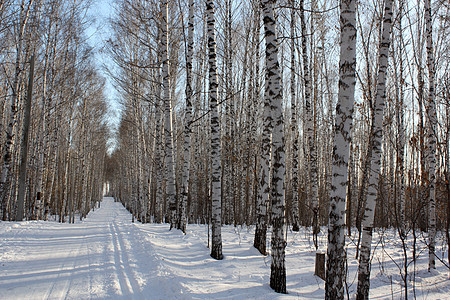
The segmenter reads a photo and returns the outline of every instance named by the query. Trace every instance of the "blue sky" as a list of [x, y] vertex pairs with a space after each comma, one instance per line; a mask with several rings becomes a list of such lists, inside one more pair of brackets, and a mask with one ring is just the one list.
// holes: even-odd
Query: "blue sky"
[[120, 114], [120, 106], [118, 103], [118, 94], [114, 87], [114, 86], [105, 70], [105, 67], [112, 68], [113, 64], [104, 48], [106, 43], [104, 42], [110, 37], [109, 20], [114, 13], [113, 6], [113, 0], [98, 0], [92, 2], [89, 14], [89, 17], [95, 20], [92, 26], [88, 29], [87, 34], [89, 38], [88, 42], [95, 49], [96, 61], [100, 71], [106, 80], [106, 87], [105, 94], [109, 107], [109, 114], [107, 118], [109, 125], [113, 128], [118, 126]]

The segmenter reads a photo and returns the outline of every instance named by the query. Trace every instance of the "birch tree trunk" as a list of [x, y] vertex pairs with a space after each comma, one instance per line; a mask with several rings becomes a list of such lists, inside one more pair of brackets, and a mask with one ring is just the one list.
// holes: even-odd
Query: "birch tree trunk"
[[429, 258], [428, 271], [435, 268], [435, 246], [436, 224], [436, 178], [435, 174], [436, 168], [436, 142], [437, 122], [435, 98], [435, 64], [433, 50], [432, 25], [431, 6], [431, 0], [425, 0], [425, 20], [426, 26], [425, 30], [426, 40], [427, 62], [429, 85], [429, 89], [426, 113], [428, 122], [427, 133], [427, 158], [429, 169], [428, 173], [429, 183], [429, 194], [430, 192], [428, 207], [429, 211], [428, 226], [428, 235], [429, 239], [428, 243], [429, 251]]
[[168, 47], [169, 49], [168, 40], [168, 1], [162, 1], [162, 18], [161, 27], [162, 31], [161, 42], [163, 47], [162, 55], [163, 59], [162, 74], [163, 91], [164, 111], [164, 125], [165, 147], [166, 178], [166, 197], [169, 204], [170, 218], [170, 228], [173, 228], [176, 224], [176, 207], [175, 172], [174, 153], [173, 149], [172, 126], [172, 111], [169, 84], [169, 64]]
[[[292, 228], [293, 231], [299, 231], [299, 214], [298, 191], [298, 129], [297, 125], [296, 104], [297, 100], [296, 98], [295, 61], [295, 41], [292, 37], [290, 47], [291, 55], [291, 66], [290, 64], [291, 72], [290, 88], [291, 98], [291, 124], [292, 146], [292, 209], [293, 213]], [[295, 0], [291, 0], [291, 29], [291, 37], [295, 36]]]
[[304, 13], [304, 1], [300, 0], [300, 15], [302, 35], [302, 48], [303, 70], [304, 91], [305, 103], [306, 125], [306, 131], [305, 135], [306, 139], [307, 157], [308, 182], [309, 190], [308, 198], [311, 204], [313, 213], [313, 219], [312, 223], [313, 227], [313, 235], [315, 247], [317, 248], [317, 234], [319, 233], [318, 214], [318, 195], [317, 172], [317, 156], [314, 135], [314, 111], [311, 107], [311, 96], [312, 88], [310, 71], [308, 61], [307, 42], [306, 38], [307, 34], [306, 29], [306, 25]]
[[370, 257], [374, 217], [377, 200], [379, 199], [378, 190], [378, 180], [380, 171], [381, 159], [381, 151], [383, 127], [383, 114], [386, 96], [386, 78], [392, 23], [392, 10], [393, 0], [386, 0], [384, 6], [384, 17], [382, 27], [382, 34], [379, 49], [379, 65], [377, 85], [374, 105], [373, 106], [373, 138], [371, 147], [372, 149], [372, 155], [369, 179], [368, 194], [362, 224], [362, 232], [358, 273], [357, 299], [368, 299], [369, 295], [370, 277], [370, 265], [369, 261]]
[[180, 217], [178, 229], [179, 229], [186, 233], [186, 206], [188, 198], [188, 194], [190, 171], [191, 147], [191, 133], [192, 111], [192, 63], [194, 40], [193, 41], [194, 27], [194, 4], [193, 0], [189, 0], [188, 32], [186, 62], [186, 106], [184, 136], [184, 160], [182, 184], [182, 196], [180, 208]]
[[[266, 255], [267, 217], [267, 206], [269, 199], [269, 193], [270, 189], [269, 184], [270, 157], [271, 151], [270, 138], [272, 131], [272, 121], [270, 113], [270, 105], [269, 98], [264, 97], [263, 108], [263, 127], [261, 137], [261, 152], [259, 164], [258, 179], [258, 192], [256, 198], [256, 221], [255, 238], [253, 245], [262, 255]], [[255, 19], [256, 19], [255, 30], [255, 35], [259, 37], [259, 32], [260, 17], [259, 8], [255, 8], [257, 11]], [[256, 59], [257, 69], [259, 64], [259, 47], [257, 47]], [[259, 88], [256, 93], [259, 97]], [[258, 41], [256, 44], [259, 45]]]
[[211, 257], [218, 260], [223, 259], [222, 249], [221, 228], [221, 157], [220, 134], [220, 127], [218, 114], [217, 93], [217, 71], [216, 50], [214, 5], [213, 0], [206, 0], [207, 26], [208, 53], [209, 57], [209, 97], [210, 111], [211, 133], [211, 174], [212, 172], [211, 181], [212, 220], [212, 238]]
[[[262, 255], [266, 255], [267, 215], [267, 206], [269, 199], [269, 176], [271, 147], [270, 142], [271, 138], [272, 124], [270, 113], [270, 104], [269, 99], [265, 97], [263, 104], [263, 127], [261, 137], [261, 150], [258, 174], [256, 200], [256, 225], [254, 242], [254, 246]], [[260, 10], [257, 4], [255, 7], [254, 41], [256, 45], [256, 70], [255, 75], [259, 76], [258, 72], [259, 68], [259, 45], [260, 23]], [[259, 79], [256, 77], [255, 90], [255, 98], [259, 98]]]
[[[403, 70], [403, 52], [402, 29], [402, 21], [404, 0], [400, 0], [397, 16], [398, 28], [398, 34], [399, 40], [398, 44], [399, 66], [399, 83], [397, 88], [398, 92], [397, 99], [398, 103], [396, 108], [397, 126], [398, 137], [397, 168], [397, 174], [399, 197], [399, 216], [397, 217], [398, 221], [399, 231], [402, 239], [405, 239], [406, 235], [405, 225], [405, 179], [404, 172], [405, 170], [404, 165], [405, 143], [404, 114], [404, 90], [403, 83], [404, 85]], [[408, 268], [405, 263], [405, 268]]]
[[336, 107], [336, 118], [334, 128], [334, 140], [332, 174], [328, 229], [328, 242], [326, 270], [325, 299], [335, 300], [344, 298], [344, 289], [343, 284], [345, 273], [345, 223], [344, 221], [347, 177], [348, 168], [349, 150], [351, 139], [350, 133], [352, 126], [352, 120], [356, 79], [355, 77], [356, 67], [356, 21], [355, 0], [341, 0], [340, 5], [340, 26], [341, 30], [340, 41], [339, 85], [338, 100]]
[[271, 198], [272, 243], [270, 287], [276, 292], [281, 293], [286, 293], [285, 249], [286, 245], [284, 234], [285, 216], [285, 197], [284, 192], [285, 170], [284, 125], [282, 113], [282, 96], [281, 73], [278, 58], [278, 43], [276, 35], [276, 24], [273, 7], [276, 1], [271, 0], [262, 0], [261, 5], [263, 12], [263, 16], [265, 35], [266, 53], [265, 62], [266, 66], [265, 101], [269, 103], [270, 107], [270, 113], [264, 116], [270, 120], [264, 122], [273, 123], [272, 136], [273, 160]]

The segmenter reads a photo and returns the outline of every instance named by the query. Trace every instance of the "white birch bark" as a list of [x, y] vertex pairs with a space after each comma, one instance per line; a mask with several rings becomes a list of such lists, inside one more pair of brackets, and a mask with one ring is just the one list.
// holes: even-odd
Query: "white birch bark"
[[378, 181], [381, 163], [381, 151], [383, 127], [383, 117], [386, 95], [386, 78], [392, 23], [392, 10], [393, 0], [386, 0], [384, 7], [384, 17], [382, 27], [382, 34], [379, 49], [379, 64], [377, 85], [375, 99], [373, 106], [374, 111], [373, 126], [373, 136], [371, 148], [372, 148], [372, 155], [369, 179], [368, 194], [362, 224], [362, 232], [358, 273], [357, 299], [368, 299], [369, 295], [370, 277], [370, 256], [375, 209], [378, 198]]
[[[267, 98], [264, 98], [263, 106], [263, 126], [261, 138], [261, 152], [259, 156], [259, 165], [257, 185], [256, 202], [256, 225], [254, 242], [254, 246], [262, 255], [266, 255], [267, 217], [267, 206], [269, 199], [269, 177], [271, 145], [270, 145], [272, 126], [270, 111], [270, 104]], [[260, 10], [257, 4], [255, 6], [254, 35], [254, 43], [256, 46], [256, 53], [255, 57], [256, 61], [256, 70], [255, 75], [259, 77], [259, 65], [260, 57], [259, 53], [260, 17]], [[255, 91], [256, 104], [259, 97], [259, 79], [255, 78]]]
[[[266, 255], [267, 218], [267, 206], [269, 199], [269, 193], [270, 189], [269, 182], [269, 178], [271, 147], [270, 143], [272, 131], [272, 121], [270, 111], [270, 103], [268, 98], [264, 97], [263, 108], [263, 126], [261, 138], [261, 151], [258, 174], [258, 192], [256, 198], [256, 222], [255, 239], [253, 244], [258, 251], [263, 255]], [[255, 34], [259, 37], [260, 14], [258, 8], [256, 15]], [[256, 48], [256, 57], [257, 69], [259, 64], [259, 46]], [[257, 46], [259, 43], [259, 38], [257, 40]], [[256, 91], [260, 91], [258, 87]]]
[[437, 122], [435, 98], [435, 65], [433, 49], [432, 27], [431, 4], [431, 0], [425, 0], [425, 25], [426, 45], [429, 86], [428, 98], [426, 110], [426, 114], [428, 123], [427, 132], [427, 157], [429, 169], [428, 173], [429, 183], [429, 194], [430, 192], [428, 207], [429, 211], [428, 226], [428, 235], [429, 259], [428, 270], [435, 269], [435, 246], [436, 224], [436, 174], [436, 138]]
[[209, 60], [209, 97], [210, 111], [211, 133], [211, 174], [211, 189], [212, 213], [211, 217], [212, 225], [212, 238], [211, 257], [218, 260], [223, 259], [222, 249], [221, 228], [221, 157], [220, 134], [220, 127], [218, 114], [217, 93], [217, 73], [216, 50], [214, 5], [213, 0], [206, 0], [207, 27], [208, 52]]
[[272, 133], [273, 163], [272, 173], [271, 204], [272, 238], [271, 268], [270, 285], [275, 292], [282, 293], [286, 293], [285, 249], [286, 245], [284, 234], [285, 216], [285, 197], [284, 192], [285, 170], [284, 125], [282, 113], [282, 96], [281, 73], [280, 66], [278, 60], [278, 43], [276, 35], [276, 24], [273, 7], [276, 1], [271, 0], [262, 0], [261, 5], [263, 13], [263, 17], [265, 34], [266, 53], [265, 62], [266, 66], [265, 99], [270, 105], [270, 116], [268, 113], [265, 117], [269, 118], [273, 126]]
[[191, 133], [192, 111], [192, 63], [194, 40], [193, 41], [194, 27], [194, 4], [193, 0], [189, 0], [188, 32], [186, 62], [186, 106], [184, 136], [184, 160], [182, 184], [182, 197], [180, 207], [180, 212], [179, 229], [186, 233], [186, 207], [188, 198], [190, 170], [191, 148]]
[[403, 52], [402, 29], [402, 21], [404, 0], [400, 0], [397, 16], [398, 28], [398, 40], [399, 70], [399, 79], [397, 100], [398, 100], [396, 109], [398, 138], [397, 167], [399, 198], [399, 210], [398, 223], [400, 234], [403, 240], [406, 234], [405, 227], [405, 182], [404, 169], [405, 140], [404, 117], [404, 105], [403, 68]]
[[298, 155], [299, 151], [298, 146], [298, 132], [296, 108], [296, 91], [295, 68], [295, 41], [293, 37], [295, 36], [295, 0], [291, 0], [291, 6], [293, 7], [291, 10], [291, 25], [291, 38], [292, 36], [290, 48], [291, 54], [291, 66], [290, 64], [291, 72], [290, 88], [291, 98], [291, 124], [292, 146], [292, 192], [292, 231], [299, 231], [299, 214], [298, 191]]
[[318, 201], [317, 166], [317, 158], [314, 135], [314, 110], [312, 109], [311, 96], [312, 88], [310, 71], [308, 61], [307, 42], [306, 38], [307, 34], [306, 29], [306, 25], [304, 13], [304, 1], [300, 0], [300, 16], [302, 36], [301, 42], [302, 46], [303, 74], [306, 123], [306, 129], [305, 136], [306, 140], [307, 156], [306, 162], [308, 165], [308, 179], [309, 191], [308, 198], [311, 204], [313, 213], [313, 218], [312, 222], [313, 228], [314, 243], [317, 249], [317, 234], [319, 233], [318, 214]]
[[176, 201], [175, 178], [175, 166], [174, 159], [173, 140], [172, 136], [173, 132], [172, 127], [172, 111], [169, 84], [169, 64], [168, 47], [169, 49], [168, 40], [168, 1], [162, 1], [162, 17], [161, 28], [162, 32], [161, 41], [163, 48], [162, 55], [163, 59], [162, 72], [163, 97], [164, 105], [164, 126], [165, 148], [166, 178], [166, 196], [169, 206], [171, 229], [176, 223]]
[[162, 117], [161, 110], [162, 112], [161, 97], [161, 66], [162, 62], [163, 46], [161, 41], [162, 29], [158, 27], [158, 40], [159, 40], [157, 48], [157, 62], [158, 68], [156, 78], [156, 96], [154, 97], [155, 105], [155, 129], [154, 133], [155, 153], [154, 167], [156, 175], [155, 196], [155, 221], [159, 223], [163, 221], [163, 193], [162, 189], [163, 173], [163, 164], [161, 159], [163, 155], [161, 132], [162, 124]]
[[343, 285], [345, 268], [345, 223], [344, 221], [347, 178], [349, 153], [349, 145], [351, 141], [350, 131], [351, 133], [356, 77], [355, 79], [356, 65], [356, 21], [355, 0], [341, 0], [340, 5], [340, 27], [341, 31], [340, 42], [339, 84], [338, 101], [336, 107], [336, 118], [334, 126], [334, 140], [332, 174], [330, 201], [328, 231], [328, 241], [326, 271], [325, 299], [335, 300], [344, 298], [344, 289]]

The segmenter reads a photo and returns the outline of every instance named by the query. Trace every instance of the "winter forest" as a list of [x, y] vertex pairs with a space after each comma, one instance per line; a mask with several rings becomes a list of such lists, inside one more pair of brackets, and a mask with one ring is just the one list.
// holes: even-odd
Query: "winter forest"
[[[450, 2], [446, 0], [203, 0], [121, 0], [101, 1], [102, 7], [89, 0], [0, 0], [0, 217], [0, 262], [6, 261], [15, 234], [8, 235], [17, 227], [42, 229], [49, 224], [67, 223], [65, 231], [89, 222], [91, 214], [113, 216], [113, 206], [127, 219], [128, 233], [143, 236], [151, 227], [166, 236], [192, 238], [201, 231], [207, 258], [218, 264], [229, 259], [226, 239], [243, 231], [253, 252], [248, 253], [264, 260], [263, 292], [271, 299], [302, 289], [301, 281], [291, 289], [289, 268], [308, 263], [319, 290], [306, 296], [297, 291], [297, 298], [354, 299], [384, 298], [411, 299], [425, 297], [420, 282], [426, 278], [440, 286], [427, 291], [428, 298], [448, 297], [450, 290]], [[112, 263], [121, 264], [122, 276], [134, 267], [125, 263], [133, 248], [117, 236], [121, 222], [111, 225], [115, 250], [124, 250]], [[139, 288], [141, 281], [118, 276], [123, 296], [129, 299]], [[54, 296], [51, 288], [45, 299], [106, 297], [69, 293], [72, 283], [64, 296]], [[309, 261], [290, 260], [294, 248], [307, 253]], [[371, 290], [373, 279], [376, 287], [384, 280], [390, 280], [385, 294]], [[109, 10], [100, 27], [94, 10], [99, 8]], [[259, 298], [257, 294], [229, 294], [229, 298]], [[0, 279], [0, 299], [8, 285], [7, 276]], [[162, 298], [184, 299], [181, 295], [160, 294]], [[101, 39], [93, 39], [94, 31], [103, 31]], [[141, 287], [142, 298], [153, 299]], [[384, 271], [384, 260], [390, 263], [390, 271]], [[186, 298], [216, 297], [196, 294]], [[180, 280], [186, 291], [193, 291]]]

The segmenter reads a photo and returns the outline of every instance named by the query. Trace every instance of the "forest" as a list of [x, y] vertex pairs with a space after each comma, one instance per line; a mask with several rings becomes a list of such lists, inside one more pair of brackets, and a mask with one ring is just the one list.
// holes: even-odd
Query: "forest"
[[[76, 218], [83, 219], [104, 197], [104, 189], [132, 213], [133, 223], [167, 223], [168, 229], [185, 231], [190, 224], [207, 224], [211, 231], [211, 258], [223, 260], [221, 230], [225, 225], [255, 227], [254, 246], [262, 255], [270, 255], [270, 286], [275, 292], [286, 293], [285, 239], [288, 232], [307, 229], [319, 254], [318, 235], [325, 232], [327, 237], [325, 279], [325, 299], [344, 299], [345, 293], [346, 238], [355, 241], [359, 261], [356, 299], [369, 298], [373, 232], [380, 227], [396, 231], [403, 258], [399, 263], [401, 277], [407, 287], [421, 242], [426, 246], [429, 272], [442, 263], [449, 269], [450, 226], [450, 3], [446, 0], [278, 0], [204, 0], [115, 0], [111, 2], [111, 15], [104, 27], [106, 38], [93, 44], [89, 39], [89, 30], [95, 22], [91, 16], [92, 0], [0, 0], [0, 152], [1, 156], [0, 213], [2, 221], [45, 220], [74, 223]], [[112, 125], [108, 81], [114, 86], [120, 106], [119, 121]], [[445, 239], [448, 259], [436, 253], [436, 238]], [[108, 56], [109, 63], [101, 63], [99, 55]]]

